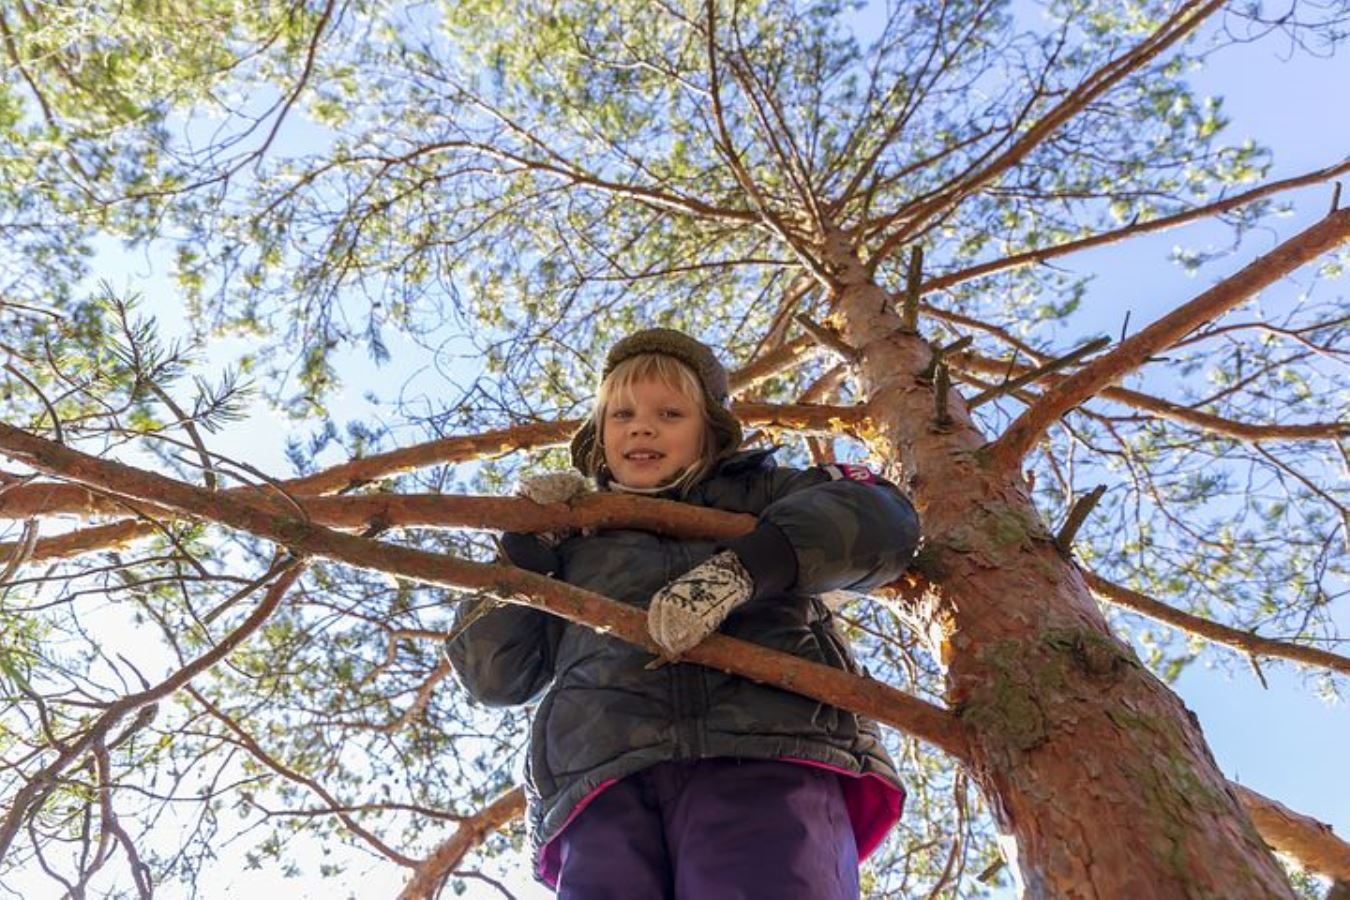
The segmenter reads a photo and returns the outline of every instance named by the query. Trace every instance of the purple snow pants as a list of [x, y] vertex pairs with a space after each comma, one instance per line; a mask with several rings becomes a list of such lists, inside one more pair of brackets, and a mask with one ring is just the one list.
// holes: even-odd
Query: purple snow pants
[[663, 763], [626, 778], [603, 790], [560, 834], [561, 864], [557, 894], [560, 900], [855, 900], [859, 897], [858, 850], [836, 773], [821, 768], [786, 762], [715, 758], [696, 761]]

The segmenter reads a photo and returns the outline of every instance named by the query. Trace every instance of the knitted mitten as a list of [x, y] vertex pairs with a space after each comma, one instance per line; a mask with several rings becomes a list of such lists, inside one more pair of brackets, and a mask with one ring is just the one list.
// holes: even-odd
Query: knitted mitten
[[[515, 494], [542, 505], [557, 503], [567, 503], [591, 489], [588, 480], [580, 473], [574, 470], [530, 476], [524, 479], [517, 486]], [[536, 537], [548, 548], [553, 548], [576, 532], [570, 529], [561, 531], [537, 533]]]
[[652, 638], [670, 658], [677, 657], [712, 634], [735, 608], [750, 599], [753, 593], [753, 579], [736, 554], [728, 549], [716, 554], [659, 590], [652, 598], [648, 613], [648, 627]]

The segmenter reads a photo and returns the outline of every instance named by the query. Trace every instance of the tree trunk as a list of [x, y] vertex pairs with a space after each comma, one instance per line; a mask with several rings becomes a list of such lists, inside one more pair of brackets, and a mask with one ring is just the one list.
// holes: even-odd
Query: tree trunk
[[902, 320], [887, 308], [886, 296], [847, 246], [840, 242], [826, 251], [840, 284], [835, 307], [848, 342], [861, 350], [861, 376], [873, 419], [872, 450], [896, 466], [921, 513], [926, 541], [917, 564], [935, 586], [913, 610], [914, 625], [947, 667], [947, 698], [971, 741], [971, 774], [982, 789], [1002, 834], [1005, 851], [1027, 897], [1140, 898], [1254, 898], [1293, 897], [1288, 881], [1215, 764], [1193, 715], [1110, 631], [1076, 566], [1058, 551], [1032, 503], [1021, 471], [996, 471], [982, 449], [986, 443], [954, 391], [948, 401], [949, 423], [935, 423], [933, 382], [922, 376], [932, 352], [919, 336], [899, 330]]

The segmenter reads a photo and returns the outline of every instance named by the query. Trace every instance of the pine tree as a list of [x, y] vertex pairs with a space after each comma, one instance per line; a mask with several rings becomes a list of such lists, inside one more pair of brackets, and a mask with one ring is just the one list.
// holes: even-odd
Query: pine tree
[[[626, 523], [693, 534], [736, 533], [742, 518], [607, 496], [552, 510], [501, 495], [520, 472], [565, 464], [559, 449], [583, 412], [603, 347], [634, 327], [665, 323], [699, 334], [736, 362], [737, 409], [758, 443], [784, 442], [787, 461], [870, 460], [915, 498], [925, 529], [913, 579], [848, 605], [845, 617], [874, 678], [826, 672], [719, 637], [689, 658], [806, 692], [885, 722], [912, 786], [909, 818], [868, 874], [875, 894], [973, 893], [1002, 858], [1028, 896], [1294, 897], [1268, 843], [1337, 878], [1350, 879], [1350, 849], [1328, 832], [1224, 778], [1191, 715], [1167, 684], [1207, 642], [1344, 676], [1332, 608], [1345, 567], [1346, 501], [1329, 453], [1350, 434], [1333, 367], [1344, 361], [1345, 307], [1335, 293], [1350, 217], [1340, 206], [1270, 249], [1252, 235], [1292, 190], [1334, 181], [1350, 162], [1275, 181], [1259, 146], [1225, 144], [1222, 105], [1196, 96], [1186, 77], [1208, 52], [1241, 53], [1270, 36], [1333, 52], [1345, 26], [1335, 6], [1273, 16], [1216, 2], [1020, 5], [966, 2], [851, 7], [835, 3], [509, 5], [481, 1], [437, 8], [361, 3], [275, 10], [202, 2], [169, 19], [151, 5], [74, 6], [42, 18], [22, 3], [0, 15], [12, 77], [0, 87], [0, 123], [11, 143], [0, 207], [7, 236], [5, 417], [0, 515], [14, 523], [3, 571], [0, 872], [44, 868], [71, 893], [203, 879], [225, 831], [257, 822], [248, 861], [292, 863], [291, 837], [356, 846], [411, 870], [407, 896], [431, 896], [469, 854], [501, 854], [521, 807], [511, 768], [527, 712], [492, 715], [469, 705], [437, 651], [453, 603], [488, 592], [646, 643], [641, 615], [605, 599], [492, 562], [491, 532]], [[1095, 287], [1055, 265], [1073, 254], [1200, 221], [1222, 225], [1232, 251], [1177, 259], [1213, 282], [1110, 338], [1083, 333]], [[175, 346], [115, 287], [80, 290], [93, 240], [113, 235], [170, 261], [194, 337]], [[310, 433], [287, 447], [289, 476], [221, 452], [217, 436], [264, 403]], [[374, 414], [341, 422], [338, 401], [363, 353], [408, 379]], [[99, 636], [110, 620], [132, 620], [163, 646], [153, 663]], [[1259, 305], [1260, 292], [1316, 264], [1318, 284], [1296, 303]], [[213, 341], [246, 341], [239, 368], [206, 378]], [[193, 808], [167, 843], [162, 824]]]

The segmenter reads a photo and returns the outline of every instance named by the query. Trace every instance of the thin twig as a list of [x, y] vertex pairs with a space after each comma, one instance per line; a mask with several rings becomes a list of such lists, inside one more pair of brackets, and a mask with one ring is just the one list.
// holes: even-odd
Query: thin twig
[[917, 325], [922, 286], [923, 246], [916, 244], [911, 250], [908, 266], [906, 282], [906, 287], [902, 311], [902, 330], [909, 332], [917, 332]]
[[847, 364], [852, 365], [857, 364], [858, 355], [856, 350], [848, 345], [839, 335], [827, 327], [815, 322], [807, 315], [799, 313], [793, 317], [808, 334], [821, 346], [831, 351]]
[[1105, 493], [1107, 486], [1103, 484], [1095, 487], [1088, 493], [1075, 499], [1063, 524], [1054, 541], [1060, 550], [1066, 553], [1071, 552], [1074, 539], [1077, 532]]
[[1021, 388], [1047, 375], [1060, 370], [1109, 345], [1112, 340], [1107, 337], [1099, 337], [1067, 353], [1029, 371], [1018, 377], [981, 392], [968, 402], [969, 408], [974, 408], [992, 400]]

